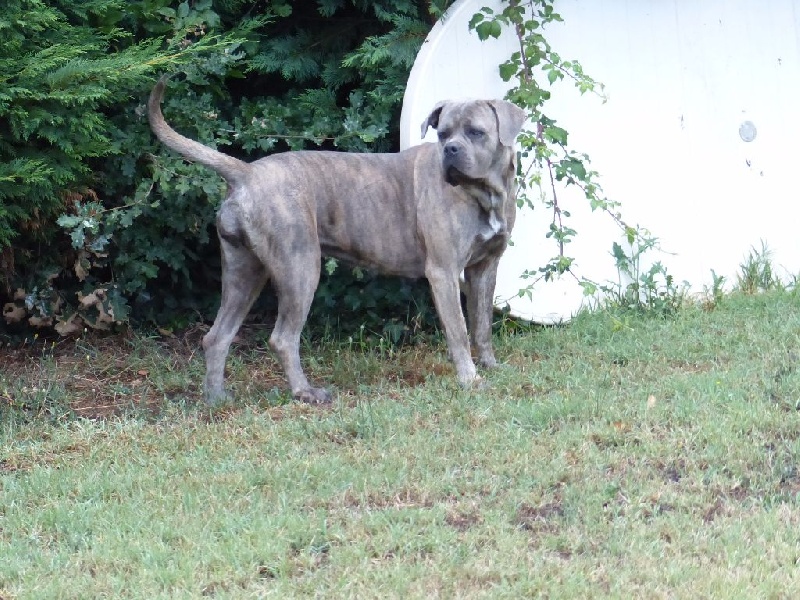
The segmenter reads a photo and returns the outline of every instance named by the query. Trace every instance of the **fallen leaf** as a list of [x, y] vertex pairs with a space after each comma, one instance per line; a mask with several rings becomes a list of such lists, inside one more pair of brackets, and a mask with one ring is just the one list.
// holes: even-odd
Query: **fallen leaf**
[[101, 290], [96, 290], [86, 295], [81, 294], [83, 293], [78, 292], [78, 296], [80, 304], [82, 308], [88, 308], [101, 302], [98, 296], [98, 292]]
[[6, 303], [3, 308], [3, 316], [8, 324], [15, 323], [20, 321], [25, 318], [26, 314], [27, 314], [25, 308], [17, 306], [13, 303]]
[[52, 317], [41, 317], [33, 316], [28, 319], [29, 324], [33, 327], [48, 327], [52, 325]]
[[65, 336], [82, 332], [84, 325], [80, 317], [75, 313], [65, 320], [61, 320], [53, 327], [60, 335]]

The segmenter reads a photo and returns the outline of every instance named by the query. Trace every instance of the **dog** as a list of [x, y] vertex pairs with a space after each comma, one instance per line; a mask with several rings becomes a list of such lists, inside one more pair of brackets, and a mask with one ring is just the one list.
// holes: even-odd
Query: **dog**
[[[386, 274], [428, 280], [459, 384], [466, 387], [480, 381], [469, 342], [481, 367], [497, 366], [491, 339], [494, 290], [499, 260], [507, 245], [516, 214], [515, 186], [516, 158], [514, 143], [526, 119], [523, 109], [503, 100], [445, 101], [436, 105], [422, 124], [423, 137], [429, 127], [437, 130], [438, 142], [424, 143], [398, 153], [351, 153], [331, 151], [295, 151], [276, 154], [248, 163], [180, 135], [166, 123], [160, 108], [167, 80], [165, 75], [153, 88], [147, 105], [152, 132], [169, 148], [219, 173], [228, 183], [228, 192], [219, 209], [216, 222], [222, 257], [222, 298], [215, 322], [202, 341], [206, 362], [204, 397], [209, 406], [226, 399], [224, 369], [229, 347], [248, 312], [267, 281], [272, 281], [278, 300], [278, 315], [268, 343], [279, 359], [295, 400], [314, 404], [331, 402], [331, 393], [310, 384], [301, 366], [299, 351], [301, 333], [319, 281], [322, 256], [328, 256]], [[463, 271], [469, 332], [461, 307], [460, 276]]]

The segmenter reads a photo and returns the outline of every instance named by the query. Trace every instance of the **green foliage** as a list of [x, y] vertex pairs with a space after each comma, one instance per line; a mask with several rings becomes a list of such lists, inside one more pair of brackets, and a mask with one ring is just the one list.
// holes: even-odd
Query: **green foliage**
[[[376, 2], [334, 0], [314, 2], [271, 0], [259, 8], [259, 19], [250, 18], [254, 6], [245, 0], [145, 1], [12, 0], [0, 18], [0, 32], [9, 40], [0, 50], [0, 259], [0, 299], [8, 325], [53, 325], [66, 334], [89, 326], [107, 328], [131, 319], [166, 324], [213, 316], [219, 293], [219, 256], [213, 222], [216, 209], [224, 194], [224, 182], [210, 171], [179, 158], [152, 139], [143, 100], [160, 72], [175, 72], [163, 109], [170, 123], [184, 134], [248, 160], [276, 151], [318, 147], [360, 151], [393, 150], [403, 88], [413, 60], [433, 20], [451, 1], [387, 0]], [[341, 268], [323, 280], [316, 315], [329, 309], [334, 290], [365, 285], [360, 293], [346, 293], [345, 310], [366, 311], [369, 327], [392, 339], [402, 339], [410, 325], [383, 325], [382, 310], [401, 317], [426, 312], [411, 305], [426, 303], [425, 285], [394, 284], [364, 274], [366, 285]]]
[[[535, 0], [531, 2], [510, 0], [499, 14], [486, 7], [473, 16], [470, 25], [482, 40], [501, 36], [504, 28], [512, 29], [519, 40], [519, 47], [498, 70], [505, 82], [516, 78], [517, 83], [507, 94], [508, 99], [527, 110], [533, 129], [523, 131], [518, 138], [528, 168], [518, 179], [518, 205], [532, 208], [541, 201], [553, 216], [546, 237], [557, 243], [558, 253], [545, 265], [522, 274], [533, 282], [519, 294], [530, 294], [532, 286], [539, 280], [569, 274], [577, 279], [587, 295], [594, 295], [598, 290], [610, 293], [612, 301], [628, 306], [632, 304], [661, 312], [672, 312], [682, 295], [661, 263], [655, 263], [645, 272], [640, 271], [642, 254], [657, 247], [657, 241], [643, 228], [629, 226], [621, 219], [618, 203], [605, 197], [588, 155], [573, 150], [568, 144], [568, 132], [545, 113], [545, 107], [552, 94], [546, 87], [563, 80], [571, 81], [581, 95], [590, 92], [604, 100], [603, 85], [587, 75], [578, 61], [563, 59], [550, 45], [543, 32], [549, 23], [562, 21], [562, 17], [555, 11], [553, 0]], [[598, 283], [572, 273], [574, 259], [566, 254], [565, 246], [577, 235], [577, 231], [566, 223], [571, 214], [559, 201], [555, 182], [580, 188], [593, 211], [600, 210], [615, 221], [627, 241], [628, 255], [619, 243], [613, 242], [612, 253], [621, 276], [631, 278], [630, 282], [613, 286]]]
[[703, 305], [707, 310], [712, 310], [718, 307], [723, 301], [725, 296], [724, 285], [727, 277], [717, 274], [713, 269], [711, 270], [712, 282], [711, 286], [704, 286], [705, 299]]
[[632, 311], [657, 315], [663, 317], [675, 315], [685, 302], [685, 286], [676, 285], [673, 277], [659, 260], [646, 267], [643, 263], [643, 256], [649, 251], [658, 247], [658, 240], [647, 231], [629, 230], [626, 235], [627, 249], [615, 241], [612, 246], [612, 254], [619, 277], [615, 284], [604, 284], [599, 287], [604, 294], [606, 306]]
[[[11, 0], [0, 20], [0, 28], [7, 42], [0, 49], [0, 185], [0, 250], [3, 255], [0, 290], [21, 289], [13, 295], [18, 309], [23, 295], [26, 314], [6, 321], [15, 322], [29, 315], [29, 324], [48, 325], [58, 319], [64, 331], [80, 330], [82, 324], [94, 325], [101, 322], [91, 314], [94, 309], [107, 316], [110, 323], [127, 321], [127, 285], [108, 271], [97, 273], [91, 271], [111, 266], [120, 247], [115, 232], [120, 223], [130, 225], [135, 207], [124, 199], [116, 180], [115, 162], [129, 158], [136, 138], [128, 130], [132, 105], [130, 98], [150, 86], [154, 73], [190, 63], [202, 64], [201, 53], [213, 52], [234, 60], [225, 50], [237, 45], [238, 39], [206, 36], [207, 20], [211, 21], [210, 0], [199, 1], [191, 10], [184, 2], [172, 13], [166, 2], [132, 3], [120, 1], [60, 2], [45, 3], [38, 0]], [[140, 24], [158, 32], [149, 38], [139, 37], [129, 22], [138, 18]], [[83, 300], [96, 291], [104, 298], [102, 306]], [[31, 301], [32, 297], [48, 297], [48, 302]], [[83, 315], [82, 323], [73, 318], [78, 311]], [[4, 314], [17, 309], [7, 303]]]
[[[6, 246], [22, 231], [33, 232], [35, 240], [43, 240], [52, 235], [50, 217], [64, 208], [66, 194], [84, 190], [94, 184], [92, 160], [120, 153], [123, 149], [115, 138], [116, 132], [105, 111], [147, 81], [155, 67], [163, 68], [184, 59], [177, 43], [165, 53], [162, 39], [136, 41], [131, 34], [116, 26], [127, 2], [83, 2], [79, 8], [66, 2], [45, 4], [39, 0], [12, 0], [6, 7], [0, 27], [7, 39], [0, 56], [0, 120], [3, 134], [0, 155], [2, 162], [0, 178], [4, 183], [0, 191], [0, 245]], [[101, 26], [88, 25], [95, 19]]]
[[372, 2], [340, 1], [291, 2], [292, 16], [264, 31], [264, 41], [252, 47], [252, 56], [248, 61], [248, 80], [271, 88], [270, 96], [243, 94], [243, 99], [252, 101], [242, 107], [241, 121], [237, 121], [237, 130], [256, 120], [262, 127], [253, 133], [254, 138], [268, 138], [261, 145], [262, 151], [328, 146], [351, 151], [387, 151], [397, 146], [388, 132], [395, 132], [406, 81], [417, 52], [429, 30], [431, 15], [439, 15], [452, 1], [386, 0]]
[[351, 271], [335, 269], [330, 260], [326, 266], [327, 275], [318, 291], [311, 311], [310, 320], [314, 332], [323, 332], [326, 337], [351, 336], [358, 331], [364, 344], [386, 343], [396, 345], [409, 341], [421, 332], [434, 330], [437, 324], [434, 306], [427, 282], [382, 276], [357, 268]]
[[760, 249], [752, 247], [744, 261], [740, 266], [736, 286], [739, 290], [747, 294], [752, 294], [781, 288], [782, 284], [779, 278], [775, 275], [772, 263], [772, 253], [765, 241], [762, 240]]

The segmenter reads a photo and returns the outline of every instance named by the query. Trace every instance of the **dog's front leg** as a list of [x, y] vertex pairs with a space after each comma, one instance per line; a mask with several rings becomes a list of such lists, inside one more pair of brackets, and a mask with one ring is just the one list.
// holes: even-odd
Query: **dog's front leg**
[[431, 286], [434, 301], [441, 324], [444, 329], [451, 358], [454, 364], [459, 382], [462, 386], [469, 386], [478, 379], [475, 366], [470, 355], [468, 335], [465, 321], [460, 302], [460, 293], [457, 270], [428, 265], [426, 269], [426, 276]]
[[497, 363], [493, 350], [492, 341], [492, 326], [493, 304], [499, 258], [489, 258], [477, 264], [465, 268], [465, 278], [467, 285], [467, 316], [472, 344], [476, 352], [479, 364], [486, 367], [495, 367]]

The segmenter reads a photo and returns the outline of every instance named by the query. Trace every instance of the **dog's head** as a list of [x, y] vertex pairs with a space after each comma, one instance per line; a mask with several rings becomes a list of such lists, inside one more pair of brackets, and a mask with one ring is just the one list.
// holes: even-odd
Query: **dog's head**
[[511, 148], [525, 121], [525, 112], [514, 104], [500, 100], [471, 100], [467, 101], [447, 101], [437, 104], [427, 118], [423, 121], [421, 130], [423, 137], [429, 127], [437, 130], [442, 156], [442, 163], [446, 179], [452, 183], [464, 178], [476, 180], [484, 179], [491, 173], [497, 170], [497, 161], [505, 155], [504, 148]]

